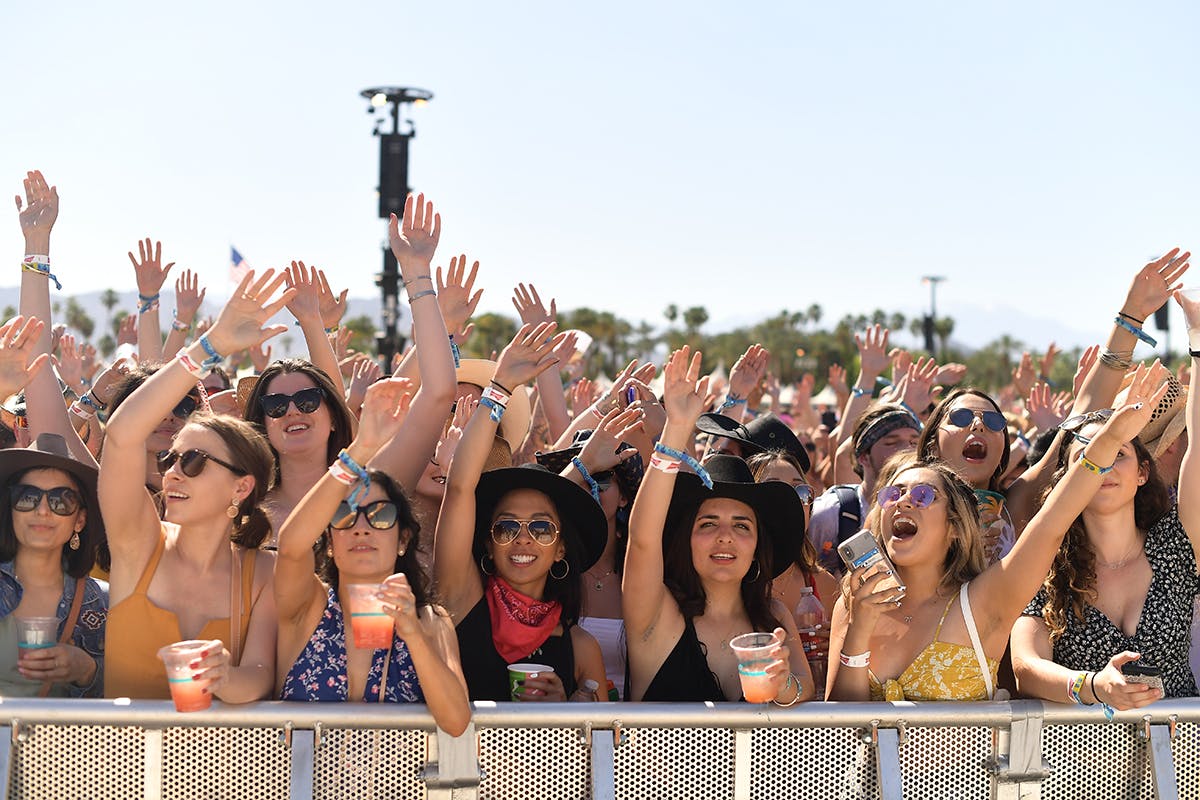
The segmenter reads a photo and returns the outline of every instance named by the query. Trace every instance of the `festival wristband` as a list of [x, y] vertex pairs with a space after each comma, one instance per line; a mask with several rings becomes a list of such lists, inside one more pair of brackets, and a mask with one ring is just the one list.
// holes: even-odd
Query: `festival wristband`
[[1097, 475], [1103, 475], [1113, 470], [1113, 465], [1106, 467], [1102, 467], [1096, 464], [1087, 457], [1086, 454], [1082, 454], [1080, 458], [1080, 463], [1083, 467], [1085, 469]]
[[71, 412], [85, 419], [89, 419], [95, 416], [96, 411], [88, 405], [81, 402], [82, 398], [79, 400], [74, 401], [69, 408]]
[[1080, 693], [1087, 681], [1089, 673], [1086, 671], [1081, 671], [1067, 681], [1067, 688], [1068, 696], [1076, 705], [1087, 705], [1081, 698]]
[[139, 293], [138, 296], [138, 313], [142, 314], [158, 308], [160, 295], [156, 293], [150, 297]]
[[358, 511], [358, 501], [368, 493], [370, 488], [370, 478], [366, 468], [360, 465], [351, 458], [346, 449], [342, 449], [335, 463], [344, 468], [355, 475], [359, 485], [352, 491], [346, 501], [351, 511]]
[[600, 493], [599, 486], [579, 457], [576, 456], [571, 459], [571, 463], [584, 479], [588, 487], [593, 498], [599, 503], [600, 501]]
[[718, 410], [723, 411], [737, 405], [743, 405], [747, 403], [747, 399], [738, 397], [734, 395], [730, 394], [723, 403]]
[[449, 342], [455, 368], [458, 369], [461, 365], [461, 354], [458, 346], [454, 339], [454, 335], [449, 333]]
[[49, 257], [45, 255], [29, 255], [24, 257], [21, 265], [22, 271], [33, 272], [53, 281], [58, 290], [62, 290], [62, 285], [56, 276], [50, 272], [50, 264]]
[[208, 356], [201, 364], [206, 368], [210, 369], [218, 365], [223, 361], [224, 357], [215, 350], [210, 341], [207, 333], [200, 337], [198, 341], [202, 348]]
[[668, 458], [655, 453], [650, 457], [650, 468], [658, 470], [667, 474], [677, 474], [680, 469], [680, 461], [676, 459]]
[[507, 408], [510, 397], [491, 385], [483, 389], [482, 396], [491, 400], [503, 407]]
[[176, 357], [180, 364], [194, 377], [201, 379], [211, 370], [197, 362], [189, 355], [186, 348], [179, 350]]
[[488, 396], [484, 394], [478, 403], [490, 410], [489, 416], [492, 422], [500, 423], [507, 407]]
[[654, 452], [664, 455], [688, 465], [702, 481], [706, 488], [711, 490], [713, 487], [713, 480], [705, 468], [694, 458], [690, 455], [681, 451], [668, 447], [660, 442], [655, 444]]
[[848, 655], [844, 652], [839, 654], [840, 663], [844, 666], [854, 668], [865, 668], [869, 666], [871, 654], [869, 650], [857, 655]]
[[1141, 327], [1136, 327], [1119, 314], [1114, 320], [1114, 324], [1132, 334], [1151, 347], [1157, 347], [1157, 341], [1143, 330]]

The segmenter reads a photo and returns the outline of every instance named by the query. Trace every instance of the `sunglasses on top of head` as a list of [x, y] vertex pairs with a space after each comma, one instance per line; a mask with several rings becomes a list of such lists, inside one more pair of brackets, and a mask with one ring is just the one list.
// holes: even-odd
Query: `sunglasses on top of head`
[[983, 411], [966, 408], [956, 408], [948, 413], [946, 417], [952, 425], [962, 428], [970, 427], [976, 417], [981, 419], [986, 428], [994, 432], [999, 432], [1007, 429], [1007, 421], [1001, 413], [989, 410]]
[[393, 503], [386, 500], [380, 500], [360, 506], [353, 510], [345, 500], [340, 503], [330, 523], [330, 527], [336, 530], [348, 530], [353, 528], [357, 522], [360, 514], [365, 517], [369, 526], [374, 529], [381, 530], [386, 530], [396, 525], [398, 518], [398, 507]]
[[269, 394], [261, 396], [259, 402], [265, 415], [272, 418], [281, 418], [286, 414], [290, 404], [294, 404], [299, 412], [307, 414], [314, 413], [320, 406], [326, 394], [321, 387], [311, 387], [291, 394]]
[[31, 485], [19, 484], [10, 487], [10, 501], [12, 510], [23, 512], [35, 511], [44, 495], [47, 499], [48, 507], [51, 512], [59, 516], [69, 516], [80, 509], [81, 500], [77, 492], [69, 487], [57, 487], [47, 490]]
[[878, 491], [877, 499], [881, 507], [887, 508], [897, 503], [907, 494], [912, 505], [917, 508], [926, 508], [937, 498], [937, 489], [930, 484], [919, 483], [906, 488], [896, 485], [885, 486]]
[[220, 465], [239, 476], [248, 475], [246, 471], [200, 449], [191, 449], [180, 453], [170, 450], [160, 451], [155, 459], [160, 474], [165, 474], [178, 460], [182, 474], [188, 477], [197, 477], [203, 470], [206, 462], [211, 461]]
[[547, 546], [554, 544], [558, 537], [559, 531], [554, 521], [538, 519], [532, 520], [501, 519], [494, 522], [491, 527], [490, 533], [494, 543], [504, 545], [512, 543], [519, 535], [522, 529], [527, 530], [529, 534], [538, 545]]

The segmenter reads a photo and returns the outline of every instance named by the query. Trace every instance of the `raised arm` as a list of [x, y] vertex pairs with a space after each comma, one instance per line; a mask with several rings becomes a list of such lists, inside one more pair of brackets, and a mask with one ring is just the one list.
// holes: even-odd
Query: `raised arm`
[[412, 312], [414, 338], [421, 384], [412, 402], [407, 424], [376, 456], [370, 466], [387, 472], [404, 488], [412, 490], [434, 452], [455, 398], [457, 385], [454, 362], [447, 331], [438, 305], [430, 266], [441, 234], [441, 216], [435, 213], [433, 203], [426, 202], [423, 194], [415, 198], [411, 195], [406, 199], [403, 223], [393, 214], [389, 222], [389, 237], [392, 250], [398, 262]]
[[[481, 402], [468, 422], [450, 465], [436, 531], [434, 567], [435, 582], [453, 617], [458, 620], [482, 594], [482, 581], [472, 553], [476, 508], [475, 491], [492, 446], [502, 413]], [[556, 342], [554, 322], [537, 326], [524, 325], [500, 355], [494, 379], [484, 397], [496, 391], [503, 398], [557, 363], [551, 355]]]
[[1180, 521], [1188, 535], [1198, 564], [1200, 564], [1200, 447], [1197, 443], [1200, 433], [1200, 373], [1195, 367], [1200, 353], [1200, 299], [1193, 299], [1182, 291], [1176, 291], [1174, 297], [1183, 310], [1188, 329], [1189, 351], [1193, 368], [1188, 390], [1186, 409], [1186, 428], [1188, 443], [1181, 465], [1178, 489], [1178, 512]]
[[[548, 427], [547, 442], [555, 442], [570, 424], [560, 371], [556, 369], [543, 372], [537, 379], [538, 395], [541, 401], [541, 409], [545, 416]], [[555, 300], [551, 298], [549, 311], [547, 311], [534, 285], [527, 286], [521, 282], [514, 290], [512, 301], [522, 323], [535, 325], [556, 320], [557, 313]], [[570, 339], [574, 341], [574, 334], [570, 334]], [[566, 363], [561, 357], [560, 362]]]
[[188, 334], [205, 297], [206, 289], [198, 286], [198, 275], [189, 269], [185, 269], [175, 282], [175, 309], [172, 326], [163, 349], [164, 354], [173, 357], [187, 342]]
[[127, 254], [134, 267], [138, 292], [137, 340], [139, 357], [142, 362], [158, 362], [163, 360], [163, 342], [159, 320], [159, 300], [161, 288], [175, 262], [162, 265], [162, 251], [161, 242], [154, 242], [148, 237], [143, 241], [139, 241], [139, 257], [135, 257], [131, 251]]
[[[676, 472], [652, 468], [646, 471], [630, 516], [628, 545], [622, 579], [622, 610], [628, 634], [630, 638], [647, 636], [666, 606], [678, 612], [664, 584], [663, 535], [669, 507], [676, 480]], [[664, 402], [667, 412], [667, 421], [661, 440], [663, 446], [675, 451], [690, 452], [695, 423], [704, 406], [708, 391], [709, 376], [700, 377], [701, 352], [693, 353], [687, 345], [671, 354], [664, 370]]]
[[328, 375], [333, 382], [345, 393], [345, 388], [338, 361], [329, 342], [321, 314], [321, 284], [317, 269], [306, 267], [303, 261], [293, 261], [290, 268], [283, 271], [287, 278], [286, 284], [296, 291], [287, 307], [299, 322], [309, 354], [309, 360]]

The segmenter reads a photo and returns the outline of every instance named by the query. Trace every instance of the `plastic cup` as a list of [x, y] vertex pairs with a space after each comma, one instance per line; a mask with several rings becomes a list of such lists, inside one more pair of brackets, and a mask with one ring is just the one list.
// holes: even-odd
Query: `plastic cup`
[[355, 647], [365, 649], [385, 649], [391, 646], [393, 630], [393, 618], [383, 611], [384, 603], [375, 596], [380, 588], [380, 584], [359, 584], [345, 585], [350, 607], [350, 620]]
[[57, 644], [59, 621], [56, 617], [25, 617], [16, 619], [18, 634], [18, 647], [23, 650], [48, 648]]
[[535, 677], [540, 674], [553, 673], [554, 669], [547, 665], [531, 663], [517, 663], [508, 665], [508, 671], [511, 699], [515, 701], [521, 699], [520, 694], [525, 679], [529, 677]]
[[767, 668], [775, 659], [779, 642], [773, 633], [751, 632], [734, 637], [730, 642], [730, 646], [738, 660], [738, 671], [745, 700], [751, 703], [765, 703], [771, 701], [776, 695], [776, 690], [767, 674]]
[[210, 642], [199, 640], [188, 640], [165, 646], [158, 651], [158, 655], [164, 662], [171, 695], [178, 712], [188, 712], [204, 710], [210, 707], [212, 698], [210, 694], [203, 691], [203, 685], [193, 679], [194, 670], [188, 664], [197, 659]]

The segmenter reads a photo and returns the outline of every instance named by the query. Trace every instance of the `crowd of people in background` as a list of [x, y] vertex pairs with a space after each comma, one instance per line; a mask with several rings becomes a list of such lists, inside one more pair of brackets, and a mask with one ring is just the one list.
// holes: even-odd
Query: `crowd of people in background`
[[[1113, 294], [1113, 325], [1080, 357], [1071, 388], [1050, 386], [1051, 346], [1037, 375], [1026, 357], [1004, 399], [975, 386], [965, 367], [890, 345], [888, 329], [876, 324], [856, 334], [857, 361], [830, 370], [836, 401], [817, 408], [805, 390], [789, 406], [768, 370], [770, 353], [754, 344], [724, 374], [688, 345], [610, 376], [582, 375], [587, 336], [559, 329], [555, 305], [517, 275], [490, 276], [462, 256], [438, 266], [442, 218], [423, 196], [410, 197], [388, 232], [413, 320], [411, 346], [390, 365], [344, 355], [345, 294], [305, 263], [246, 275], [212, 321], [196, 325], [205, 290], [189, 270], [176, 281], [177, 310], [164, 335], [158, 300], [172, 266], [150, 238], [130, 254], [137, 291], [136, 344], [107, 364], [82, 359], [75, 339], [54, 325], [51, 296], [74, 269], [50, 261], [59, 193], [35, 170], [15, 203], [24, 238], [19, 315], [0, 326], [0, 395], [4, 403], [0, 473], [0, 689], [0, 695], [168, 698], [159, 650], [183, 639], [202, 643], [190, 671], [204, 692], [230, 704], [262, 700], [425, 703], [439, 727], [457, 734], [470, 722], [470, 701], [736, 701], [745, 699], [734, 637], [751, 631], [771, 635], [762, 698], [784, 707], [811, 700], [981, 700], [1017, 696], [1126, 709], [1197, 692], [1192, 646], [1200, 530], [1200, 457], [1192, 449], [1199, 410], [1190, 365], [1200, 349], [1200, 302], [1180, 292], [1190, 254], [1173, 249], [1134, 273], [1124, 296]], [[461, 357], [485, 280], [511, 286], [521, 329], [491, 360]], [[1193, 350], [1177, 372], [1133, 358], [1147, 317], [1173, 297], [1184, 310]], [[361, 648], [350, 633], [357, 586], [370, 584], [390, 623], [390, 642]], [[308, 357], [270, 360], [271, 316], [286, 309], [300, 325]], [[18, 649], [18, 619], [56, 617], [55, 645]], [[248, 351], [255, 369], [238, 373], [229, 366]]]

